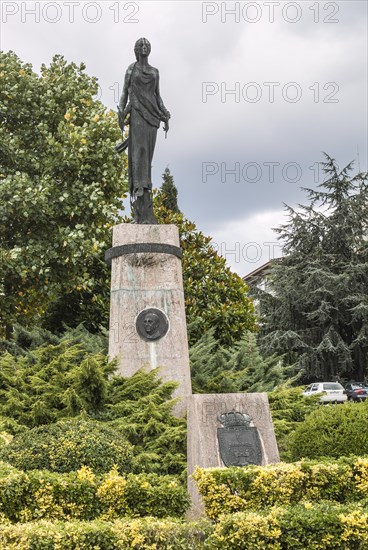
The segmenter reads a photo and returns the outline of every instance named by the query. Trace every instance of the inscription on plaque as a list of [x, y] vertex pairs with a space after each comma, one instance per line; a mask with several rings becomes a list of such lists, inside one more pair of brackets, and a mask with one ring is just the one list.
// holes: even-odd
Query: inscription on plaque
[[141, 338], [147, 341], [156, 341], [165, 336], [167, 332], [169, 327], [169, 323], [167, 318], [165, 314], [160, 310], [155, 308], [148, 308], [139, 313], [136, 322], [136, 328], [137, 332]]
[[221, 459], [227, 467], [232, 466], [245, 466], [251, 464], [262, 465], [262, 450], [260, 438], [257, 428], [250, 426], [251, 420], [250, 416], [245, 413], [230, 411], [219, 415], [218, 420], [224, 426], [217, 429], [217, 434]]

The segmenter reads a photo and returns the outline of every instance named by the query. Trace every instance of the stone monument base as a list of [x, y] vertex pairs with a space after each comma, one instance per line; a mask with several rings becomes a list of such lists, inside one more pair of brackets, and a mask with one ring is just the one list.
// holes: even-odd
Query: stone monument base
[[[279, 454], [266, 393], [251, 393], [247, 394], [237, 393], [235, 394], [200, 394], [192, 395], [188, 403], [188, 488], [191, 498], [192, 504], [188, 517], [193, 519], [204, 514], [204, 509], [195, 482], [191, 477], [197, 467], [205, 468], [226, 467], [225, 461], [230, 465], [244, 466], [248, 463], [258, 463], [262, 465], [279, 462]], [[247, 418], [243, 415], [250, 417], [250, 424], [236, 425], [238, 417]], [[226, 437], [221, 437], [229, 433], [227, 448], [220, 449], [220, 442], [223, 438], [226, 448]], [[221, 426], [228, 416], [230, 427]], [[245, 431], [248, 439], [243, 437]], [[229, 415], [225, 413], [236, 413]]]
[[140, 369], [152, 370], [158, 368], [159, 374], [164, 381], [174, 381], [179, 384], [173, 395], [180, 399], [173, 413], [180, 416], [186, 413], [186, 400], [191, 394], [191, 385], [184, 298], [180, 247], [178, 228], [174, 225], [155, 225], [119, 224], [113, 228], [113, 246], [106, 254], [106, 260], [112, 263], [109, 352], [110, 359], [118, 358], [117, 373], [125, 377], [130, 377]]

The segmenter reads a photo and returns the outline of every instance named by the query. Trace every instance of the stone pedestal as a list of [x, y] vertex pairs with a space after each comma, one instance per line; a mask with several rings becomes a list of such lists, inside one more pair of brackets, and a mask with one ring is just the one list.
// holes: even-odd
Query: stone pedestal
[[188, 488], [192, 502], [192, 507], [189, 514], [190, 519], [203, 515], [204, 511], [196, 484], [190, 476], [195, 470], [197, 466], [202, 468], [225, 467], [221, 457], [217, 433], [218, 429], [222, 426], [219, 420], [220, 415], [233, 411], [247, 414], [251, 419], [251, 428], [257, 428], [262, 452], [261, 463], [263, 465], [280, 461], [268, 400], [266, 393], [254, 393], [244, 394], [239, 393], [235, 394], [202, 394], [192, 395], [188, 403]]
[[[174, 412], [179, 415], [186, 414], [187, 399], [191, 394], [191, 385], [181, 264], [178, 228], [174, 225], [151, 225], [119, 224], [113, 228], [113, 247], [106, 255], [111, 258], [111, 289], [109, 355], [111, 359], [118, 357], [118, 373], [126, 377], [132, 376], [136, 371], [142, 368], [149, 370], [159, 367], [159, 375], [166, 381], [177, 381], [179, 385], [173, 396], [182, 398]], [[139, 325], [144, 328], [144, 311], [153, 308], [159, 312], [168, 332], [156, 340], [153, 334], [139, 334]]]

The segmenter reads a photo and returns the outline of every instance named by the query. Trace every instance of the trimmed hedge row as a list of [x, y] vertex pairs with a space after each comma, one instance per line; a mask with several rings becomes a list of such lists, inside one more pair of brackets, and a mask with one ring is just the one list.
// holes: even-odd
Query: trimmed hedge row
[[329, 502], [322, 502], [315, 505], [308, 502], [303, 504], [271, 509], [265, 513], [243, 512], [222, 516], [207, 541], [207, 547], [212, 549], [277, 550], [366, 550], [368, 546], [368, 503], [364, 506], [357, 503], [346, 505], [341, 505]]
[[272, 464], [266, 467], [256, 466], [208, 469], [197, 469], [193, 476], [196, 481], [205, 506], [207, 516], [212, 519], [217, 519], [220, 515], [244, 511], [257, 511], [269, 506], [285, 506], [305, 500], [317, 501], [326, 500], [343, 503], [353, 501], [358, 501], [368, 496], [368, 458], [360, 458], [354, 457], [325, 462], [310, 461], [306, 460], [291, 464], [283, 463]]
[[240, 513], [224, 515], [215, 526], [205, 520], [195, 523], [185, 523], [179, 520], [150, 518], [127, 520], [81, 522], [77, 521], [67, 523], [43, 521], [33, 523], [0, 525], [0, 547], [5, 550], [74, 550], [78, 548], [86, 550], [106, 549], [111, 550], [138, 549], [183, 550], [206, 549], [281, 550], [362, 550], [368, 548], [368, 507], [355, 503], [348, 505], [341, 505], [326, 502], [315, 505], [309, 504], [275, 508], [263, 513]]
[[0, 466], [0, 516], [12, 522], [27, 522], [41, 519], [66, 520], [72, 519], [91, 520], [98, 517], [109, 520], [124, 516], [131, 517], [154, 516], [159, 517], [182, 517], [189, 504], [187, 492], [175, 476], [162, 476], [155, 474], [129, 474], [121, 477], [115, 469], [103, 476], [96, 476], [89, 468], [85, 467], [76, 472], [61, 474], [44, 471], [23, 472], [18, 470], [7, 471], [4, 465]]
[[0, 548], [6, 550], [71, 550], [80, 549], [87, 550], [91, 549], [117, 550], [137, 548], [141, 549], [182, 550], [188, 550], [204, 548], [204, 542], [212, 531], [210, 522], [186, 523], [175, 520], [159, 520], [155, 518], [145, 518], [126, 521], [118, 520], [111, 522], [96, 520], [89, 522], [81, 522], [77, 521], [64, 523], [60, 522], [39, 521], [34, 523], [10, 525], [0, 525]]

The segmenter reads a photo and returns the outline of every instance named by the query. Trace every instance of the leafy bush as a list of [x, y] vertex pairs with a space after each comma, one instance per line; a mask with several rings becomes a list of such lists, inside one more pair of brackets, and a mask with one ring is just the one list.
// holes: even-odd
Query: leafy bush
[[172, 415], [172, 410], [175, 400], [170, 399], [173, 390], [177, 385], [173, 382], [162, 383], [155, 370], [149, 372], [139, 371], [129, 378], [118, 376], [112, 378], [109, 388], [109, 403], [98, 416], [101, 420], [110, 421], [111, 425], [120, 429], [134, 447], [133, 471], [137, 473], [142, 472], [150, 472], [164, 474], [182, 474], [186, 481], [185, 471], [186, 467], [186, 420]]
[[295, 430], [315, 408], [319, 406], [319, 396], [304, 397], [302, 394], [303, 388], [301, 387], [289, 388], [291, 387], [282, 386], [271, 392], [268, 395], [269, 402], [277, 441], [281, 459], [284, 461], [291, 461], [291, 456], [289, 448], [289, 440]]
[[298, 506], [278, 508], [260, 513], [240, 513], [229, 515], [223, 515], [216, 526], [204, 520], [198, 522], [188, 523], [179, 520], [147, 518], [109, 522], [98, 520], [88, 522], [82, 521], [60, 522], [39, 521], [31, 523], [10, 525], [3, 523], [0, 527], [0, 548], [23, 550], [54, 550], [58, 548], [65, 550], [80, 548], [91, 550], [98, 548], [112, 550], [135, 549], [186, 550], [216, 549], [269, 550], [359, 550], [366, 549], [368, 544], [368, 508], [357, 504], [341, 505], [326, 503], [313, 504], [306, 503]]
[[73, 344], [69, 339], [56, 344], [43, 345], [27, 352], [23, 355], [4, 353], [0, 356], [0, 414], [14, 419], [19, 423], [31, 427], [54, 422], [61, 418], [76, 416], [83, 411], [92, 414], [102, 409], [107, 399], [108, 376], [112, 374], [115, 368], [114, 364], [108, 363], [107, 357], [99, 353], [91, 353], [81, 344]]
[[104, 516], [109, 519], [125, 516], [136, 517], [151, 515], [159, 518], [168, 516], [173, 517], [178, 517], [182, 516], [189, 504], [187, 492], [176, 478], [172, 476], [160, 476], [156, 474], [139, 474], [137, 475], [129, 474], [125, 477], [119, 476], [117, 470], [112, 470], [104, 479], [97, 493], [100, 500], [104, 507], [107, 511]]
[[96, 480], [91, 471], [83, 469], [79, 472], [72, 472], [68, 474], [57, 474], [45, 471], [38, 471], [34, 470], [28, 473], [19, 470], [11, 472], [0, 479], [0, 511], [3, 517], [12, 522], [32, 521], [45, 518], [50, 520], [75, 518], [88, 520], [96, 517], [103, 509], [96, 495], [97, 491]]
[[212, 530], [211, 523], [204, 521], [193, 523], [185, 523], [174, 519], [160, 520], [152, 518], [130, 520], [117, 520], [113, 522], [107, 522], [96, 520], [89, 522], [76, 521], [70, 522], [56, 522], [40, 521], [33, 523], [18, 525], [0, 525], [0, 548], [15, 548], [19, 550], [54, 550], [58, 548], [65, 550], [73, 550], [80, 548], [85, 550], [92, 549], [120, 550], [133, 548], [148, 549], [158, 548], [162, 550], [193, 550], [204, 548], [204, 541]]
[[17, 326], [14, 342], [0, 356], [0, 416], [0, 432], [5, 432], [0, 439], [0, 448], [10, 441], [9, 434], [15, 435], [30, 428], [81, 415], [106, 423], [119, 430], [134, 447], [134, 456], [131, 468], [134, 472], [151, 472], [167, 474], [184, 474], [186, 466], [186, 421], [171, 415], [174, 402], [171, 398], [176, 383], [170, 382], [162, 383], [156, 371], [140, 372], [129, 378], [112, 375], [116, 365], [109, 362], [105, 353], [106, 339], [101, 335], [92, 335], [82, 327], [67, 330], [61, 337], [37, 328], [29, 332]]
[[131, 470], [133, 447], [118, 429], [112, 427], [105, 423], [88, 420], [67, 420], [29, 430], [14, 437], [12, 441], [0, 451], [0, 458], [11, 463], [16, 467], [25, 471], [35, 469], [46, 469], [53, 472], [66, 472], [77, 470], [83, 466], [88, 466], [96, 473], [108, 472], [116, 464], [120, 472], [126, 472]]
[[174, 476], [160, 476], [156, 474], [146, 474], [119, 476], [115, 469], [103, 476], [96, 476], [90, 469], [85, 467], [76, 472], [64, 474], [33, 470], [28, 472], [12, 469], [6, 471], [4, 466], [0, 481], [0, 514], [2, 518], [12, 522], [32, 521], [41, 519], [64, 520], [74, 519], [91, 520], [100, 517], [108, 520], [123, 517], [140, 517], [152, 515], [158, 517], [181, 517], [187, 509], [189, 502], [186, 490]]
[[207, 541], [207, 547], [213, 549], [217, 548], [223, 550], [229, 549], [256, 550], [283, 550], [344, 550], [351, 549], [362, 550], [368, 548], [368, 506], [363, 506], [356, 503], [348, 505], [340, 505], [327, 502], [314, 504], [309, 502], [301, 505], [280, 508], [276, 508], [263, 513], [236, 513], [222, 516], [215, 528], [213, 534]]
[[366, 497], [368, 490], [368, 458], [346, 458], [335, 461], [328, 461], [320, 463], [313, 461], [304, 461], [293, 464], [281, 463], [268, 465], [264, 467], [256, 466], [207, 469], [197, 469], [193, 477], [197, 482], [199, 491], [203, 500], [207, 516], [212, 519], [217, 519], [220, 515], [243, 511], [259, 511], [266, 507], [296, 504], [304, 500], [320, 501], [329, 500], [342, 503], [350, 501], [358, 501]]
[[368, 402], [358, 404], [352, 403], [346, 403], [342, 406], [328, 406], [320, 407], [311, 413], [296, 429], [290, 440], [290, 450], [292, 459], [297, 460], [303, 457], [308, 458], [332, 457], [337, 458], [341, 456], [356, 455], [368, 455]]
[[251, 392], [267, 392], [284, 383], [290, 378], [291, 368], [283, 365], [282, 358], [275, 355], [264, 359], [261, 355], [258, 348], [255, 335], [251, 331], [246, 331], [238, 342], [232, 344], [231, 348], [226, 348], [214, 337], [214, 328], [207, 332], [189, 349], [193, 389], [195, 393], [222, 393]]

